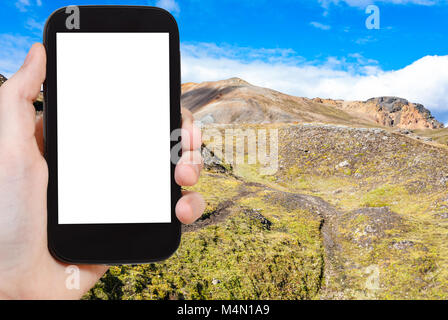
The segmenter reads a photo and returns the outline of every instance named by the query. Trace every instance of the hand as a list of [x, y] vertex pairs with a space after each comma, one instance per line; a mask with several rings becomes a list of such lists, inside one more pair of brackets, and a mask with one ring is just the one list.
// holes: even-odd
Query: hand
[[[46, 201], [48, 178], [48, 170], [46, 162], [42, 155], [43, 140], [41, 116], [36, 119], [33, 102], [37, 97], [45, 77], [46, 67], [46, 55], [44, 47], [40, 44], [34, 44], [23, 65], [18, 72], [0, 87], [0, 299], [77, 299], [90, 289], [107, 270], [106, 266], [84, 265], [80, 267], [80, 290], [68, 290], [65, 285], [66, 277], [66, 265], [54, 259], [47, 250], [47, 205]], [[199, 130], [193, 126], [193, 118], [189, 110], [182, 110], [184, 131], [188, 136], [182, 136], [183, 155], [175, 169], [175, 177], [177, 184], [185, 186], [195, 185], [199, 177], [201, 166], [197, 161], [200, 157], [199, 149], [201, 144]], [[192, 223], [201, 215], [205, 207], [204, 201], [198, 193], [186, 192], [176, 205], [176, 215], [182, 223]]]

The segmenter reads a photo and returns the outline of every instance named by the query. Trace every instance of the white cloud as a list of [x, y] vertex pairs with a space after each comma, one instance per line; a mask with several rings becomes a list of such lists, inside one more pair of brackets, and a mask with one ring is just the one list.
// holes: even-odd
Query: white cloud
[[34, 18], [30, 18], [26, 21], [25, 26], [26, 28], [32, 31], [36, 30], [37, 31], [42, 32], [45, 24], [45, 22], [39, 22], [34, 19]]
[[323, 30], [330, 30], [331, 28], [331, 26], [327, 25], [317, 22], [313, 22], [315, 21], [311, 22], [310, 21], [310, 25], [311, 25], [316, 28]]
[[[262, 56], [258, 59], [244, 60], [236, 54], [228, 54], [228, 48], [221, 48], [215, 44], [182, 44], [182, 82], [195, 82], [219, 80], [237, 76], [253, 84], [274, 89], [279, 91], [298, 96], [311, 97], [320, 97], [351, 100], [365, 100], [372, 97], [389, 95], [402, 97], [414, 102], [422, 103], [432, 111], [448, 111], [448, 56], [426, 56], [416, 61], [403, 69], [392, 71], [383, 71], [375, 60], [370, 60], [356, 53], [340, 59], [330, 57], [325, 62], [307, 61], [293, 53], [282, 56], [278, 54], [272, 60], [267, 56]], [[248, 48], [243, 48], [245, 52], [252, 51]], [[233, 49], [234, 53], [238, 51], [237, 47]], [[283, 52], [280, 48], [274, 52]], [[261, 49], [254, 49], [258, 53]]]
[[15, 3], [16, 7], [22, 12], [23, 12], [27, 11], [27, 7], [31, 5], [30, 1], [28, 0], [17, 0]]
[[[349, 54], [344, 58], [329, 57], [323, 62], [306, 60], [291, 49], [238, 47], [229, 45], [218, 45], [211, 43], [183, 43], [181, 47], [182, 55], [182, 82], [192, 82], [220, 80], [237, 76], [253, 84], [270, 88], [293, 95], [313, 98], [317, 97], [352, 100], [365, 100], [371, 97], [389, 95], [402, 97], [414, 102], [422, 103], [432, 111], [448, 111], [448, 56], [425, 56], [399, 70], [385, 71], [380, 68], [377, 61], [366, 58], [358, 53]], [[29, 37], [17, 36], [9, 34], [0, 34], [0, 74], [9, 77], [18, 70], [33, 42]]]
[[[23, 12], [27, 12], [28, 11], [28, 7], [29, 7], [35, 2], [30, 2], [30, 0], [16, 0], [15, 5], [19, 10], [19, 11]], [[42, 0], [36, 0], [35, 3], [38, 6], [42, 6]]]
[[364, 37], [354, 40], [354, 41], [356, 44], [363, 45], [369, 43], [378, 41], [378, 39], [369, 35]]
[[375, 3], [381, 3], [401, 5], [411, 4], [418, 5], [424, 5], [429, 6], [437, 4], [446, 1], [444, 0], [440, 1], [434, 0], [318, 0], [321, 5], [325, 8], [328, 8], [331, 4], [338, 5], [344, 3], [349, 6], [356, 7], [365, 8], [367, 5]]
[[240, 47], [224, 44], [219, 46], [214, 43], [182, 43], [182, 52], [194, 57], [207, 59], [208, 58], [226, 58], [241, 61], [245, 61], [262, 60], [270, 63], [281, 62], [285, 63], [288, 62], [295, 63], [298, 61], [306, 61], [303, 57], [298, 56], [294, 50], [289, 48], [262, 48]]
[[0, 34], [0, 48], [3, 48], [0, 51], [0, 74], [2, 74], [8, 78], [18, 70], [23, 62], [25, 58], [27, 53], [33, 42], [30, 38], [22, 36], [17, 36], [9, 34]]
[[180, 8], [178, 3], [174, 0], [157, 0], [155, 4], [158, 7], [160, 7], [167, 10], [174, 14], [178, 14], [180, 12]]

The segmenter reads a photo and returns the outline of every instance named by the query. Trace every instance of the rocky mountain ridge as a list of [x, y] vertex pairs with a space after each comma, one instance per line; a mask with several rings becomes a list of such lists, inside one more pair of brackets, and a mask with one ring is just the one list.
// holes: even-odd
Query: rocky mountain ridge
[[[292, 123], [318, 122], [351, 125], [393, 127], [401, 129], [439, 129], [444, 127], [442, 123], [436, 120], [422, 104], [412, 103], [405, 99], [397, 97], [378, 97], [369, 99], [365, 101], [349, 101], [317, 98], [311, 99], [287, 95], [271, 89], [255, 86], [239, 78], [232, 78], [227, 80], [198, 83], [186, 83], [182, 85], [182, 105], [192, 111], [197, 119], [205, 123]], [[43, 111], [43, 97], [41, 93], [34, 104], [37, 111]], [[8, 79], [0, 74], [0, 86]]]
[[299, 123], [316, 122], [359, 125], [364, 126], [377, 126], [392, 127], [404, 129], [434, 129], [443, 128], [443, 124], [437, 121], [423, 105], [409, 102], [405, 99], [396, 97], [382, 97], [372, 98], [365, 101], [350, 101], [316, 98], [312, 99], [292, 96], [273, 90], [256, 86], [238, 78], [232, 78], [226, 80], [197, 83], [186, 83], [182, 85], [182, 105], [192, 111], [198, 119], [205, 123], [286, 123], [295, 122]]

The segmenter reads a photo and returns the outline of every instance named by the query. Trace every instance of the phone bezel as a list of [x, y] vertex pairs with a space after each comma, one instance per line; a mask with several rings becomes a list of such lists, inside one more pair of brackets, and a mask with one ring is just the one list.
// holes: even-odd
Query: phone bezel
[[[160, 8], [141, 6], [78, 6], [80, 13], [80, 29], [67, 30], [65, 23], [67, 18], [66, 7], [58, 9], [48, 18], [44, 30], [44, 43], [47, 53], [47, 76], [44, 86], [44, 135], [45, 155], [49, 170], [49, 179], [47, 199], [48, 223], [48, 249], [54, 257], [66, 263], [93, 264], [133, 264], [159, 261], [167, 258], [175, 252], [179, 245], [181, 236], [181, 225], [175, 214], [175, 206], [181, 195], [181, 190], [174, 180], [175, 164], [171, 163], [171, 223], [100, 224], [58, 224], [57, 121], [57, 94], [56, 33], [63, 32], [169, 32], [170, 96], [170, 132], [181, 126], [180, 103], [180, 63], [179, 34], [177, 24], [171, 14]], [[178, 141], [170, 141], [171, 149], [176, 145]]]

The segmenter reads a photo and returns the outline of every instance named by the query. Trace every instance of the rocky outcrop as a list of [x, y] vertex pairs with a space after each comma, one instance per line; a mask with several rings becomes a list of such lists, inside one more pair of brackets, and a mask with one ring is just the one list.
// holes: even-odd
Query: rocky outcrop
[[406, 99], [395, 97], [379, 97], [369, 99], [363, 102], [358, 101], [345, 103], [341, 106], [343, 110], [350, 110], [362, 113], [369, 117], [379, 124], [388, 127], [395, 127], [405, 129], [433, 129], [444, 128], [443, 124], [438, 121], [432, 116], [430, 111], [421, 104], [415, 103], [411, 103]]
[[207, 170], [222, 173], [232, 174], [233, 169], [231, 164], [224, 163], [221, 159], [216, 156], [213, 151], [212, 151], [203, 144], [201, 147], [201, 153], [203, 161], [204, 168]]

